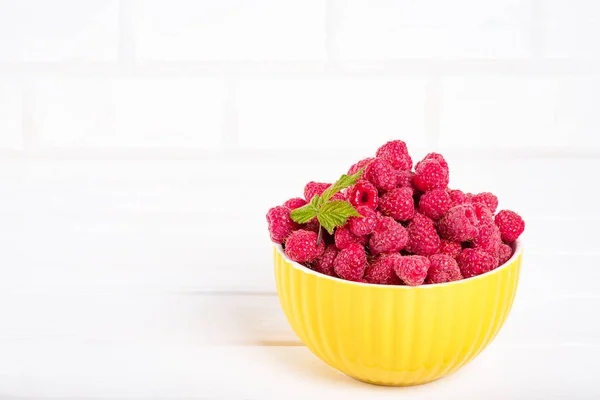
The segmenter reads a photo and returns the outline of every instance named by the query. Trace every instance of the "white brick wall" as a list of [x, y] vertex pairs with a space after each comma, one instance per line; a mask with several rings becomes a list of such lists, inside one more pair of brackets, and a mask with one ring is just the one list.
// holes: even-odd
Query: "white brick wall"
[[0, 78], [0, 148], [20, 148], [23, 144], [21, 133], [22, 113], [22, 100], [20, 84], [14, 79]]
[[141, 60], [307, 60], [320, 60], [325, 58], [325, 2], [318, 0], [306, 0], [301, 2], [290, 0], [254, 0], [250, 1], [234, 0], [215, 1], [207, 0], [178, 0], [174, 1], [154, 0], [135, 0], [133, 11], [133, 22], [138, 54]]
[[[21, 89], [4, 83], [0, 92], [3, 134], [0, 146], [12, 148], [26, 142], [29, 148], [171, 148], [209, 150], [295, 148], [319, 147], [334, 151], [340, 144], [339, 135], [346, 135], [341, 147], [359, 148], [399, 135], [421, 150], [433, 146], [457, 148], [509, 146], [507, 140], [532, 149], [596, 149], [599, 143], [594, 133], [600, 125], [594, 106], [600, 82], [597, 36], [600, 31], [596, 2], [580, 0], [574, 2], [517, 0], [448, 2], [433, 0], [418, 3], [402, 1], [250, 1], [79, 1], [3, 0], [0, 16], [0, 81], [17, 82], [28, 89], [19, 101]], [[300, 145], [295, 138], [303, 134], [306, 139]]]
[[81, 62], [116, 61], [119, 36], [118, 38], [119, 0], [54, 0], [50, 1], [36, 0], [1, 0], [0, 5], [0, 62]]
[[[367, 148], [375, 142], [384, 142], [401, 134], [409, 144], [420, 145], [427, 143], [427, 134], [425, 126], [426, 79], [390, 79], [353, 77], [349, 78], [244, 80], [240, 85], [238, 99], [239, 144], [245, 148], [271, 148], [308, 149], [321, 147], [330, 148]], [[256, 100], [259, 93], [261, 101]]]
[[584, 144], [589, 148], [600, 148], [600, 137], [596, 133], [598, 126], [598, 118], [595, 107], [600, 101], [600, 80], [596, 77], [540, 77], [481, 76], [475, 77], [448, 78], [443, 82], [440, 145], [451, 147], [493, 147], [508, 148], [520, 146], [533, 147], [568, 148]]
[[157, 78], [75, 79], [54, 79], [41, 81], [37, 84], [35, 122], [42, 145], [65, 147], [163, 147], [170, 147], [214, 149], [221, 146], [225, 114], [225, 86], [222, 80], [203, 78]]
[[[475, 191], [489, 189], [498, 193], [505, 207], [519, 209], [530, 223], [528, 252], [595, 252], [598, 215], [593, 183], [600, 168], [600, 59], [598, 5], [593, 0], [413, 1], [292, 1], [42, 0], [0, 0], [0, 227], [0, 240], [9, 250], [0, 253], [0, 267], [20, 271], [4, 283], [57, 282], [65, 283], [158, 285], [221, 290], [272, 290], [269, 247], [264, 216], [267, 207], [299, 194], [308, 179], [333, 180], [356, 159], [372, 154], [380, 143], [391, 138], [406, 139], [416, 160], [430, 150], [444, 151], [453, 167], [451, 184]], [[587, 233], [583, 240], [571, 237], [559, 244], [551, 231], [558, 226]], [[79, 270], [84, 264], [94, 272], [87, 275]]]
[[600, 58], [600, 46], [597, 39], [600, 35], [600, 5], [597, 1], [581, 0], [568, 1], [560, 0], [544, 0], [543, 19], [544, 52], [548, 57], [559, 58]]
[[352, 59], [429, 58], [455, 59], [460, 58], [514, 58], [527, 57], [530, 53], [531, 1], [523, 0], [467, 0], [451, 1], [429, 0], [416, 2], [408, 0], [347, 0], [335, 1], [338, 12], [338, 29], [335, 35], [335, 41], [340, 57], [344, 59]]

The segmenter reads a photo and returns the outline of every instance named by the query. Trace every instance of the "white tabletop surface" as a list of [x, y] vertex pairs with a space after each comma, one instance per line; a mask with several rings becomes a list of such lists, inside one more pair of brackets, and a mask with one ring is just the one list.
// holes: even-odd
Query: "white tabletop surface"
[[[600, 310], [597, 195], [588, 183], [600, 166], [597, 160], [534, 160], [506, 162], [502, 172], [519, 172], [520, 179], [513, 181], [500, 175], [494, 185], [502, 201], [527, 216], [522, 277], [512, 312], [495, 341], [471, 363], [453, 375], [427, 385], [410, 388], [383, 388], [358, 382], [325, 365], [296, 339], [279, 306], [272, 274], [271, 253], [263, 212], [275, 197], [289, 192], [289, 187], [270, 187], [258, 163], [248, 165], [255, 184], [237, 181], [237, 167], [223, 173], [223, 191], [232, 193], [210, 209], [205, 186], [210, 184], [210, 166], [190, 162], [131, 168], [122, 176], [128, 163], [116, 160], [112, 172], [103, 162], [4, 162], [0, 174], [0, 239], [3, 247], [0, 258], [0, 398], [93, 398], [230, 399], [334, 398], [583, 399], [600, 398], [600, 318]], [[478, 174], [490, 173], [499, 166], [481, 159], [476, 166], [455, 162], [457, 170], [469, 171], [471, 182], [478, 182]], [[197, 178], [181, 178], [184, 171], [199, 171]], [[229, 206], [241, 198], [245, 201], [235, 210]], [[254, 195], [258, 187], [269, 195]]]
[[[534, 271], [544, 268], [551, 270], [559, 265], [542, 265], [549, 261], [543, 257], [525, 257], [521, 285], [511, 315], [495, 341], [474, 361], [453, 375], [431, 384], [413, 388], [381, 388], [360, 383], [334, 370], [322, 362], [300, 343], [288, 326], [274, 293], [181, 293], [120, 289], [94, 293], [91, 288], [83, 292], [48, 293], [41, 290], [3, 292], [0, 301], [0, 318], [2, 330], [0, 339], [0, 397], [63, 398], [71, 397], [120, 398], [126, 397], [157, 398], [304, 398], [308, 396], [351, 398], [395, 397], [410, 394], [411, 398], [540, 398], [599, 398], [600, 388], [596, 383], [600, 365], [600, 324], [597, 318], [600, 300], [584, 292], [579, 296], [570, 295], [556, 286], [554, 294], [536, 288]], [[598, 281], [597, 272], [586, 284], [591, 290]], [[583, 257], [574, 261], [595, 263], [596, 258]], [[555, 263], [567, 262], [557, 257]]]

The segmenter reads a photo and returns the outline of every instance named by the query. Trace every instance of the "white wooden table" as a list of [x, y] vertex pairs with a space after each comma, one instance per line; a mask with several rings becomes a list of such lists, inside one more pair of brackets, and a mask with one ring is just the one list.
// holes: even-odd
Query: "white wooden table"
[[[103, 398], [139, 397], [146, 398], [304, 398], [308, 396], [330, 396], [344, 398], [396, 397], [408, 394], [413, 398], [598, 398], [600, 389], [596, 383], [600, 364], [600, 325], [597, 320], [599, 300], [561, 295], [541, 297], [528, 296], [523, 292], [532, 287], [527, 269], [512, 314], [496, 340], [474, 361], [450, 377], [421, 387], [396, 389], [376, 387], [358, 382], [334, 370], [319, 360], [302, 345], [288, 327], [275, 295], [269, 294], [186, 294], [119, 291], [93, 294], [2, 294], [0, 312], [3, 330], [0, 339], [0, 396], [20, 396], [36, 398], [98, 397]], [[532, 257], [527, 262], [530, 266], [537, 260]]]
[[[263, 213], [276, 197], [290, 193], [288, 187], [273, 188], [265, 177], [268, 165], [248, 164], [252, 183], [236, 176], [239, 165], [221, 173], [222, 191], [230, 195], [213, 205], [206, 196], [207, 185], [217, 185], [206, 162], [154, 163], [140, 167], [116, 160], [108, 170], [105, 162], [2, 161], [0, 176], [0, 274], [0, 398], [188, 398], [233, 399], [332, 398], [589, 399], [600, 398], [600, 318], [600, 262], [596, 190], [585, 185], [599, 169], [600, 161], [531, 159], [497, 164], [483, 160], [456, 162], [455, 170], [469, 171], [469, 181], [459, 182], [460, 187], [479, 180], [479, 176], [502, 167], [504, 173], [519, 173], [520, 180], [498, 178], [495, 184], [499, 197], [526, 216], [525, 254], [521, 282], [511, 315], [495, 341], [471, 363], [453, 375], [433, 383], [413, 388], [384, 388], [360, 383], [328, 367], [301, 344], [287, 325], [274, 290], [270, 250]], [[288, 179], [295, 188], [308, 171]], [[234, 209], [235, 198], [245, 200]]]

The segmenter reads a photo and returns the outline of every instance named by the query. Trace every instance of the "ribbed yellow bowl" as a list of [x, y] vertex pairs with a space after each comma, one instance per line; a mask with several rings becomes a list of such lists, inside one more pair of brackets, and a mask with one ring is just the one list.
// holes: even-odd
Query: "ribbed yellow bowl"
[[415, 287], [376, 285], [351, 282], [319, 274], [287, 258], [279, 245], [275, 247], [274, 254], [276, 283], [281, 305], [293, 330], [312, 352], [332, 367], [358, 380], [379, 385], [398, 386], [418, 385], [438, 379], [455, 371], [478, 355], [495, 337], [509, 314], [517, 288], [522, 256], [521, 246], [517, 245], [514, 256], [502, 266], [486, 274], [456, 282]]

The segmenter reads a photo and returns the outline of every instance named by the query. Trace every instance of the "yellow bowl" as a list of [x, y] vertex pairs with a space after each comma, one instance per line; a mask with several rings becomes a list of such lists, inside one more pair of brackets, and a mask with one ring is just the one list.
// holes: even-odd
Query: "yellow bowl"
[[523, 249], [517, 244], [514, 255], [507, 263], [488, 273], [468, 279], [445, 284], [425, 285], [416, 287], [377, 285], [351, 282], [317, 273], [287, 258], [280, 245], [275, 247], [274, 254], [276, 283], [280, 301], [288, 321], [297, 335], [312, 352], [332, 367], [356, 379], [373, 384], [392, 386], [407, 386], [421, 384], [436, 380], [457, 370], [478, 355], [496, 336], [510, 312], [518, 284]]

